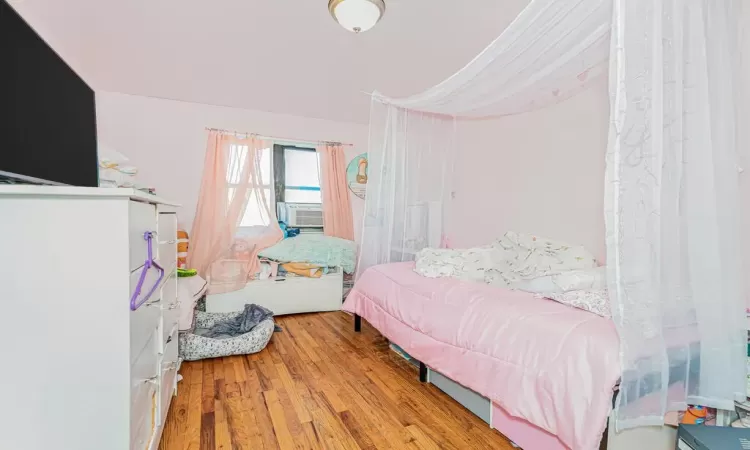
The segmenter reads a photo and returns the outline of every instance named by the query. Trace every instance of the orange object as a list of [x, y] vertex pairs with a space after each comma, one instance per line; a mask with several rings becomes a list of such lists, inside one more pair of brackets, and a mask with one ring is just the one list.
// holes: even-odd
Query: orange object
[[292, 262], [280, 265], [288, 272], [293, 273], [300, 276], [314, 278], [319, 278], [323, 275], [323, 271], [321, 267], [313, 264], [297, 262]]
[[707, 414], [707, 409], [700, 406], [695, 407], [689, 407], [685, 413], [682, 419], [682, 424], [701, 424], [705, 421]]
[[189, 236], [187, 232], [183, 230], [177, 230], [177, 267], [181, 269], [187, 269], [187, 257], [189, 245]]
[[357, 183], [366, 184], [368, 179], [367, 174], [367, 169], [368, 163], [366, 159], [360, 158], [358, 162], [358, 172], [356, 178]]

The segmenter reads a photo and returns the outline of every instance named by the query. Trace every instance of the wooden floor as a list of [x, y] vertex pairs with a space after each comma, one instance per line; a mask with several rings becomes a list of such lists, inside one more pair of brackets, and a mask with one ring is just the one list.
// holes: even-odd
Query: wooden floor
[[184, 378], [178, 385], [178, 396], [173, 400], [159, 450], [279, 449], [513, 449], [505, 438], [432, 385], [420, 383], [416, 369], [389, 350], [386, 340], [364, 321], [361, 334], [354, 333], [352, 316], [340, 312], [279, 317], [278, 322], [285, 331], [275, 334], [267, 348], [259, 354], [183, 363], [181, 372]]

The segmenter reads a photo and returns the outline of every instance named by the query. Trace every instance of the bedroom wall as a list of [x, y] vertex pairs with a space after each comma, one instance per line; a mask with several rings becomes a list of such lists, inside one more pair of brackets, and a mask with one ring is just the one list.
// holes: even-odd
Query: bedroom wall
[[[179, 213], [180, 224], [190, 230], [198, 200], [206, 143], [206, 127], [255, 132], [260, 134], [308, 140], [335, 140], [355, 145], [347, 148], [347, 160], [367, 150], [368, 127], [364, 125], [331, 121], [256, 111], [106, 92], [97, 92], [97, 121], [100, 145], [108, 146], [127, 156], [131, 164], [139, 168], [138, 178], [139, 182], [156, 188], [158, 195], [183, 205]], [[364, 201], [351, 194], [354, 217], [355, 235], [359, 236]]]
[[607, 140], [609, 107], [605, 79], [581, 94], [553, 107], [525, 114], [484, 121], [464, 122], [458, 127], [459, 141], [463, 146], [454, 165], [454, 198], [448, 206], [447, 232], [453, 246], [460, 247], [485, 244], [509, 230], [531, 233], [582, 245], [603, 261], [605, 255], [603, 205], [604, 162]]
[[[590, 89], [556, 106], [531, 113], [492, 120], [463, 123], [459, 128], [460, 137], [466, 148], [458, 156], [454, 170], [455, 198], [447, 206], [447, 233], [455, 247], [479, 245], [489, 242], [508, 230], [534, 233], [583, 245], [603, 261], [605, 257], [603, 203], [604, 154], [606, 146], [608, 114], [606, 84], [604, 80]], [[160, 195], [182, 203], [181, 220], [189, 229], [197, 202], [205, 143], [205, 127], [258, 131], [262, 133], [309, 139], [336, 139], [356, 145], [347, 151], [350, 158], [367, 150], [368, 125], [328, 121], [294, 116], [104, 92], [97, 95], [100, 141], [125, 153], [140, 170], [139, 176], [144, 182], [157, 188]], [[358, 238], [364, 201], [352, 196], [355, 230]], [[750, 182], [746, 173], [741, 178], [745, 205], [750, 197]], [[743, 230], [750, 226], [750, 208], [743, 208]], [[745, 86], [746, 104], [750, 104], [750, 81]], [[745, 150], [742, 160], [746, 169], [750, 167]], [[750, 49], [750, 32], [745, 36], [746, 47]], [[750, 249], [750, 238], [742, 247]]]

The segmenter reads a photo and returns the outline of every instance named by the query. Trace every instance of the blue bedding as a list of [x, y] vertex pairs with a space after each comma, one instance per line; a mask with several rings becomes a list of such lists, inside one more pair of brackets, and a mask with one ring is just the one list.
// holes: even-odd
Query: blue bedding
[[340, 266], [347, 273], [354, 273], [356, 262], [356, 242], [339, 238], [315, 234], [303, 234], [298, 236], [285, 239], [277, 244], [262, 251], [258, 256], [281, 262], [302, 262], [329, 267]]

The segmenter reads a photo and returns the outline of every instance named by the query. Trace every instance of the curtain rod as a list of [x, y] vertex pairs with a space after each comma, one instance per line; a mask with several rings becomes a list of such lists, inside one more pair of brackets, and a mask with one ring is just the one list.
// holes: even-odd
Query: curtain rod
[[255, 136], [260, 139], [267, 140], [273, 140], [304, 144], [328, 144], [354, 147], [353, 144], [337, 142], [337, 141], [304, 140], [274, 136], [269, 136], [246, 132], [239, 132], [235, 130], [229, 130], [217, 128], [206, 127], [205, 130], [237, 135], [238, 136], [244, 135], [247, 136]]

